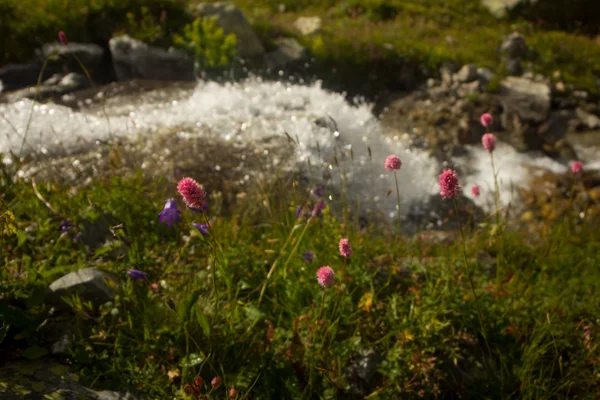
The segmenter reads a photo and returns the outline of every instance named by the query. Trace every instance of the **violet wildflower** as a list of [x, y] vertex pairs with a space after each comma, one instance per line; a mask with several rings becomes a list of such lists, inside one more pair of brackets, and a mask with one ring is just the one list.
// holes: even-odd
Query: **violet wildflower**
[[346, 238], [341, 238], [339, 242], [339, 250], [341, 255], [346, 258], [350, 257], [352, 253], [352, 249], [348, 239]]
[[313, 188], [312, 193], [315, 197], [320, 198], [324, 195], [324, 191], [325, 189], [324, 185], [318, 184]]
[[304, 253], [303, 252], [303, 257], [305, 262], [307, 263], [311, 263], [314, 259], [315, 256], [313, 251], [308, 251]]
[[480, 120], [481, 124], [485, 127], [488, 127], [492, 125], [493, 123], [493, 119], [492, 115], [488, 113], [485, 113], [481, 115]]
[[131, 279], [136, 280], [144, 280], [147, 274], [144, 272], [140, 271], [136, 269], [132, 269], [128, 271], [127, 270], [127, 274]]
[[66, 35], [64, 31], [59, 31], [58, 34], [58, 38], [60, 42], [64, 45], [68, 45], [68, 40]]
[[388, 157], [387, 155], [384, 165], [385, 169], [389, 171], [393, 171], [400, 170], [402, 163], [399, 157], [395, 155], [389, 155]]
[[163, 210], [159, 214], [159, 222], [166, 222], [170, 228], [173, 224], [180, 221], [180, 217], [181, 211], [178, 210], [176, 202], [173, 198], [166, 201], [166, 202]]
[[571, 168], [572, 172], [575, 174], [581, 173], [583, 170], [583, 165], [580, 161], [576, 161], [572, 163]]
[[303, 206], [300, 206], [300, 205], [296, 207], [295, 213], [296, 217], [300, 218], [302, 214], [303, 210]]
[[487, 133], [482, 136], [482, 144], [485, 150], [491, 153], [495, 150], [496, 139], [494, 135], [490, 133]]
[[61, 221], [59, 229], [60, 229], [61, 233], [66, 233], [72, 230], [74, 226], [73, 226], [72, 222], [68, 219], [63, 219], [65, 220]]
[[204, 208], [204, 203], [206, 194], [202, 188], [194, 179], [186, 177], [181, 180], [177, 185], [177, 189], [187, 206], [191, 208], [200, 209]]
[[471, 192], [472, 196], [477, 197], [479, 197], [480, 193], [480, 189], [478, 185], [473, 185], [471, 188]]
[[202, 235], [203, 236], [207, 236], [209, 232], [210, 226], [207, 224], [203, 224], [193, 223], [193, 225]]
[[335, 278], [335, 274], [333, 270], [333, 269], [328, 266], [322, 266], [317, 272], [317, 278], [318, 282], [321, 287], [326, 288], [330, 286], [334, 283]]
[[460, 186], [458, 182], [457, 175], [455, 171], [450, 169], [445, 169], [439, 176], [440, 191], [440, 195], [445, 199], [452, 199], [457, 197], [460, 193]]

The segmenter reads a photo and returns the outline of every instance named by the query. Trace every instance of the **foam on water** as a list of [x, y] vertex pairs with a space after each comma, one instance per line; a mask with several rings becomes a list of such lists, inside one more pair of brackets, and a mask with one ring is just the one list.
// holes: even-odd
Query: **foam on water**
[[[519, 153], [512, 147], [503, 143], [497, 143], [493, 156], [500, 193], [500, 199], [501, 207], [518, 200], [516, 190], [520, 187], [526, 186], [532, 177], [540, 175], [547, 171], [561, 174], [567, 171], [567, 167], [541, 154], [527, 153]], [[455, 160], [457, 164], [467, 165], [469, 170], [467, 175], [462, 178], [462, 184], [466, 195], [471, 197], [470, 192], [471, 187], [476, 184], [480, 187], [481, 196], [472, 200], [479, 206], [489, 211], [494, 209], [494, 177], [489, 153], [480, 146], [468, 146], [469, 154], [464, 157], [460, 157]]]
[[[56, 105], [34, 105], [25, 151], [51, 152], [58, 148], [70, 148], [76, 145], [106, 138], [110, 135], [130, 137], [175, 129], [183, 136], [213, 135], [233, 143], [254, 143], [288, 135], [298, 140], [296, 160], [283, 160], [282, 167], [293, 167], [297, 162], [306, 166], [309, 158], [316, 177], [328, 169], [334, 181], [341, 182], [340, 170], [346, 172], [348, 181], [347, 192], [365, 199], [373, 200], [392, 217], [395, 209], [395, 186], [392, 175], [383, 169], [383, 162], [386, 156], [393, 153], [398, 154], [404, 163], [398, 175], [402, 202], [424, 202], [438, 190], [437, 176], [443, 167], [423, 151], [409, 148], [407, 134], [386, 132], [372, 113], [372, 105], [362, 102], [350, 104], [343, 95], [326, 91], [318, 83], [307, 85], [267, 82], [254, 78], [238, 83], [199, 82], [196, 88], [183, 96], [166, 95], [162, 97], [139, 98], [134, 102], [108, 102], [106, 108], [110, 122], [110, 130], [102, 112], [74, 111], [69, 108]], [[501, 199], [504, 204], [511, 200], [510, 187], [526, 185], [532, 172], [529, 166], [561, 172], [565, 167], [543, 156], [535, 157], [518, 153], [511, 148], [500, 144], [494, 154], [502, 190]], [[0, 152], [14, 151], [18, 153], [33, 103], [29, 99], [14, 104], [0, 105]], [[484, 191], [493, 191], [493, 180], [488, 154], [478, 148], [471, 148], [469, 157], [457, 161], [469, 166], [469, 176], [459, 178], [466, 189], [476, 182]], [[490, 198], [483, 196], [475, 201], [484, 208], [491, 209]], [[341, 168], [335, 167], [333, 159], [336, 154]], [[340, 156], [352, 152], [354, 160]], [[372, 149], [372, 163], [368, 155], [367, 145]], [[394, 189], [391, 196], [385, 196], [389, 189]]]

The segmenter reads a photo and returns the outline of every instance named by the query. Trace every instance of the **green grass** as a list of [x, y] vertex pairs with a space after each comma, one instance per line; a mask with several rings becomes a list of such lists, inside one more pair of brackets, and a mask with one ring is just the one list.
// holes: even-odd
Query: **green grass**
[[[433, 71], [446, 61], [458, 64], [471, 63], [490, 68], [500, 74], [505, 74], [497, 49], [505, 35], [515, 30], [522, 32], [536, 55], [530, 60], [534, 71], [550, 76], [557, 70], [561, 71], [564, 82], [597, 93], [596, 77], [600, 76], [600, 48], [595, 38], [579, 34], [546, 29], [552, 22], [542, 25], [517, 17], [510, 19], [496, 19], [476, 0], [373, 0], [365, 1], [313, 0], [291, 1], [269, 0], [234, 0], [249, 17], [268, 48], [273, 48], [273, 41], [281, 35], [293, 36], [297, 34], [292, 25], [297, 17], [315, 15], [323, 18], [323, 29], [318, 36], [298, 39], [306, 45], [325, 68], [334, 68], [350, 82], [358, 74], [372, 70], [378, 73], [380, 80], [393, 80], [391, 75], [398, 60], [410, 60]], [[34, 0], [7, 0], [0, 5], [0, 32], [3, 38], [0, 62], [29, 60], [34, 49], [43, 43], [54, 40], [59, 29], [65, 31], [73, 41], [107, 40], [113, 34], [122, 32], [158, 45], [169, 46], [175, 34], [181, 34], [184, 24], [191, 22], [186, 2], [171, 0], [96, 0], [92, 1]], [[285, 12], [279, 12], [280, 3], [285, 5]]]
[[[183, 396], [182, 388], [199, 375], [208, 383], [215, 376], [223, 377], [224, 385], [214, 390], [211, 398], [225, 398], [225, 389], [235, 385], [242, 398], [271, 399], [294, 398], [352, 398], [349, 387], [356, 391], [356, 398], [386, 399], [398, 397], [529, 398], [596, 398], [599, 394], [598, 320], [600, 313], [595, 297], [600, 289], [600, 237], [594, 221], [574, 224], [570, 218], [578, 213], [575, 201], [562, 222], [545, 224], [537, 232], [506, 230], [494, 235], [485, 226], [466, 233], [466, 256], [474, 277], [475, 298], [469, 284], [462, 258], [460, 241], [451, 244], [405, 236], [396, 248], [393, 234], [382, 226], [359, 226], [350, 206], [345, 225], [329, 211], [343, 205], [334, 201], [320, 218], [296, 220], [295, 205], [311, 202], [311, 196], [294, 175], [258, 184], [228, 212], [221, 211], [219, 192], [209, 197], [211, 235], [203, 238], [190, 224], [205, 221], [201, 215], [185, 210], [182, 222], [170, 228], [156, 220], [166, 198], [176, 197], [175, 182], [155, 180], [141, 173], [121, 177], [114, 171], [81, 187], [64, 187], [59, 181], [37, 182], [38, 197], [30, 181], [14, 178], [16, 166], [5, 166], [1, 175], [2, 211], [11, 210], [16, 233], [0, 237], [3, 257], [0, 278], [0, 327], [4, 341], [0, 348], [13, 358], [31, 348], [47, 347], [46, 332], [35, 330], [48, 314], [41, 293], [48, 283], [68, 272], [92, 265], [115, 274], [116, 299], [95, 310], [73, 298], [72, 334], [75, 344], [67, 356], [83, 383], [98, 388], [139, 390], [155, 400]], [[325, 292], [316, 283], [315, 272], [320, 265], [330, 265], [336, 272], [336, 284]], [[375, 368], [364, 382], [357, 371], [361, 354], [374, 352]], [[355, 252], [348, 261], [339, 256], [337, 242], [348, 236]], [[149, 273], [144, 282], [132, 282], [125, 273], [133, 268]], [[58, 230], [62, 218], [70, 218], [76, 227], [64, 235]], [[258, 297], [268, 271], [277, 262], [261, 302]], [[312, 249], [317, 260], [307, 265], [301, 254]], [[155, 282], [162, 286], [157, 293], [149, 286]]]

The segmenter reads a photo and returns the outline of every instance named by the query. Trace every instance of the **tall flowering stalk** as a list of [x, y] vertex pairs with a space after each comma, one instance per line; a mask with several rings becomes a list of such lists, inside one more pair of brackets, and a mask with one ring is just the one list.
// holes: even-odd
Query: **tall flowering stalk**
[[582, 174], [583, 170], [583, 164], [579, 161], [574, 161], [571, 165], [571, 171], [574, 175], [569, 198], [566, 209], [566, 213], [570, 209], [574, 196], [577, 183], [578, 179], [576, 178]]
[[402, 163], [399, 157], [395, 155], [389, 155], [386, 159], [384, 164], [384, 168], [388, 171], [393, 171], [394, 175], [396, 188], [397, 198], [397, 220], [398, 218], [397, 224], [398, 224], [397, 228], [395, 241], [397, 246], [398, 246], [400, 230], [401, 225], [400, 214], [400, 197], [398, 180], [397, 175], [397, 171], [399, 171], [402, 165]]
[[496, 171], [494, 163], [493, 154], [496, 144], [496, 139], [494, 135], [488, 131], [490, 131], [490, 127], [493, 123], [493, 119], [492, 115], [488, 113], [483, 113], [480, 118], [481, 123], [486, 129], [486, 133], [482, 137], [482, 145], [485, 150], [488, 151], [494, 179], [494, 185], [495, 191], [494, 196], [496, 208], [495, 217], [496, 215], [496, 224], [499, 228], [500, 222], [500, 194]]
[[489, 350], [485, 328], [483, 323], [483, 319], [479, 304], [479, 302], [472, 276], [472, 272], [467, 260], [466, 241], [457, 206], [456, 199], [461, 194], [461, 188], [458, 181], [456, 171], [449, 169], [445, 169], [439, 176], [438, 180], [440, 187], [440, 194], [443, 199], [450, 199], [452, 200], [462, 241], [462, 249], [463, 261], [472, 293], [474, 297], [480, 325], [484, 339]]

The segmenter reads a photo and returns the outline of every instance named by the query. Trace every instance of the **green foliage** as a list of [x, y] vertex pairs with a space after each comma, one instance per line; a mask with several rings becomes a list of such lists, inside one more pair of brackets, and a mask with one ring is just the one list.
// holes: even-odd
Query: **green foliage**
[[174, 35], [174, 43], [177, 47], [181, 48], [191, 55], [195, 61], [196, 69], [200, 70], [209, 69], [218, 69], [228, 67], [234, 62], [237, 57], [237, 40], [234, 34], [229, 34], [225, 35], [223, 29], [218, 26], [215, 18], [197, 18], [190, 24], [186, 25], [183, 29], [183, 35]]
[[[503, 230], [492, 236], [486, 227], [467, 233], [467, 258], [472, 267], [477, 298], [473, 296], [462, 264], [460, 243], [447, 244], [406, 237], [397, 248], [391, 234], [382, 227], [361, 228], [354, 222], [343, 224], [328, 210], [310, 222], [294, 217], [295, 206], [310, 201], [308, 192], [286, 179], [266, 185], [263, 192], [249, 192], [231, 215], [220, 212], [219, 195], [210, 198], [211, 235], [203, 237], [190, 225], [201, 217], [186, 210], [183, 221], [170, 229], [155, 218], [165, 199], [174, 195], [172, 186], [139, 175], [92, 180], [84, 189], [38, 182], [39, 193], [58, 211], [75, 222], [72, 232], [59, 232], [60, 219], [33, 194], [31, 184], [19, 179], [4, 180], [0, 187], [14, 213], [19, 234], [0, 238], [3, 254], [0, 283], [3, 300], [0, 304], [0, 344], [30, 358], [42, 357], [49, 345], [35, 331], [47, 316], [47, 306], [35, 294], [60, 274], [85, 266], [96, 266], [114, 273], [119, 279], [116, 298], [96, 309], [76, 298], [68, 299], [76, 314], [69, 323], [75, 328], [74, 343], [68, 358], [76, 365], [82, 383], [108, 389], [138, 388], [150, 398], [184, 398], [182, 388], [199, 375], [206, 382], [219, 375], [225, 382], [212, 395], [226, 399], [225, 389], [235, 385], [239, 393], [257, 398], [347, 398], [352, 389], [372, 398], [439, 396], [461, 393], [473, 398], [598, 396], [600, 364], [596, 343], [600, 340], [599, 311], [591, 299], [600, 289], [600, 236], [593, 221], [578, 226], [578, 237], [564, 234], [571, 226], [558, 223], [544, 234]], [[325, 292], [316, 284], [315, 273], [319, 265], [330, 265], [336, 272], [336, 284]], [[336, 244], [342, 235], [349, 237], [355, 254], [347, 261], [339, 257]], [[121, 227], [116, 236], [107, 232], [96, 246], [89, 233], [97, 233], [104, 224]], [[132, 267], [148, 273], [146, 281], [130, 281], [124, 273]], [[277, 259], [281, 259], [267, 284], [263, 301], [258, 298], [267, 273]], [[319, 262], [305, 263], [301, 253], [312, 249]], [[358, 370], [372, 362], [374, 367], [365, 380]], [[485, 338], [476, 309], [481, 309]], [[199, 391], [209, 392], [208, 382]], [[480, 259], [481, 252], [492, 256]], [[14, 170], [4, 176], [15, 177]]]
[[132, 36], [139, 40], [150, 43], [156, 42], [163, 34], [163, 28], [161, 23], [157, 23], [156, 19], [150, 12], [148, 7], [140, 7], [140, 13], [137, 15], [131, 11], [126, 14], [128, 24], [126, 32], [132, 32]]
[[[0, 43], [0, 63], [29, 60], [35, 49], [44, 43], [57, 40], [58, 31], [65, 31], [69, 40], [80, 42], [100, 40], [107, 40], [116, 32], [124, 32], [133, 37], [151, 41], [156, 44], [167, 46], [170, 42], [170, 36], [189, 20], [185, 8], [185, 4], [178, 0], [72, 0], [68, 1], [58, 0], [5, 0], [0, 3], [0, 29], [3, 39]], [[161, 16], [167, 17], [161, 21]]]

